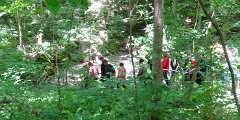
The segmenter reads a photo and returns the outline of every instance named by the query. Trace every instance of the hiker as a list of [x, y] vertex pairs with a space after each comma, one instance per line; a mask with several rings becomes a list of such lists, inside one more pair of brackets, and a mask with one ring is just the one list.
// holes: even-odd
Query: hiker
[[115, 71], [114, 67], [110, 64], [108, 62], [105, 58], [102, 62], [104, 64], [104, 68], [102, 72], [103, 73], [105, 74], [102, 74], [102, 77], [110, 78], [110, 76], [115, 76]]
[[185, 60], [184, 58], [184, 64], [183, 69], [186, 73], [185, 74], [185, 81], [191, 81], [192, 76], [192, 72], [195, 67], [196, 63], [195, 59], [193, 59], [192, 54], [190, 51], [187, 53], [187, 56]]
[[207, 65], [203, 65], [206, 64], [205, 59], [204, 59], [202, 55], [201, 58], [201, 59], [197, 61], [196, 60], [193, 56], [189, 55], [188, 54], [189, 59], [188, 61], [190, 65], [191, 66], [187, 69], [186, 73], [187, 72], [185, 77], [186, 81], [191, 81], [193, 77], [193, 71], [197, 69], [196, 74], [196, 78], [194, 79], [194, 83], [195, 81], [198, 85], [202, 85], [203, 78], [204, 76], [202, 75], [206, 74], [207, 69]]
[[118, 71], [117, 78], [121, 79], [119, 80], [121, 81], [117, 81], [117, 88], [122, 88], [120, 87], [125, 88], [126, 88], [126, 85], [124, 85], [124, 81], [126, 80], [126, 70], [124, 66], [124, 63], [120, 62], [119, 64], [120, 68], [119, 66]]
[[179, 63], [177, 59], [172, 59], [170, 63], [172, 71], [171, 74], [173, 76], [175, 76], [178, 70], [179, 64]]
[[200, 85], [201, 85], [204, 80], [204, 75], [205, 77], [208, 69], [208, 62], [206, 62], [206, 60], [204, 56], [205, 55], [202, 55], [200, 60], [198, 61], [200, 61], [199, 64], [199, 71], [197, 73], [196, 83]]
[[104, 60], [104, 57], [100, 56], [99, 59], [101, 62]]
[[92, 65], [94, 64], [90, 62], [88, 63], [89, 71], [88, 78], [92, 78], [96, 80], [98, 79], [99, 71], [99, 70], [96, 66]]
[[119, 66], [118, 71], [117, 79], [118, 78], [122, 78], [120, 79], [126, 80], [126, 70], [124, 66], [124, 63], [120, 62], [122, 63], [119, 63], [120, 68]]
[[103, 60], [106, 60], [102, 57], [99, 58], [102, 63], [101, 64], [101, 77], [102, 79], [105, 75], [106, 77], [105, 66]]
[[137, 75], [137, 79], [138, 77], [140, 81], [141, 80], [145, 78], [146, 70], [146, 68], [144, 64], [144, 59], [141, 58], [139, 61], [140, 65], [139, 66], [139, 70], [138, 68], [139, 71]]
[[170, 80], [168, 78], [169, 67], [170, 63], [170, 59], [168, 54], [164, 54], [164, 57], [162, 61], [162, 65], [163, 73], [163, 77], [167, 85], [170, 85]]

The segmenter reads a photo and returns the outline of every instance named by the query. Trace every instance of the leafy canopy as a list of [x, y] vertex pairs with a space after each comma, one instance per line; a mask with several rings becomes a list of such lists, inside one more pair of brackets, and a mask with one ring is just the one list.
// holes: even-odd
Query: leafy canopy
[[57, 15], [58, 12], [60, 8], [60, 0], [45, 0], [45, 3], [49, 10], [53, 15]]

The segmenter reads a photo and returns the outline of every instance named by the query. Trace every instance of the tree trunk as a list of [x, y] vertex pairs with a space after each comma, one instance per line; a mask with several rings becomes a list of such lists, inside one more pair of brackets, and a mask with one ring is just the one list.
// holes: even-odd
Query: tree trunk
[[[17, 16], [18, 30], [19, 44], [21, 50], [25, 49], [24, 48], [23, 37], [21, 23], [21, 16], [19, 10], [19, 8], [17, 8]], [[17, 3], [17, 0], [16, 1]]]
[[177, 0], [173, 0], [172, 3], [172, 10], [174, 16], [176, 12], [177, 3]]
[[133, 59], [133, 47], [132, 43], [133, 45], [132, 35], [133, 23], [134, 25], [132, 18], [133, 20], [133, 15], [134, 15], [136, 11], [135, 7], [138, 1], [136, 0], [130, 0], [129, 5], [129, 10], [130, 8], [129, 15], [129, 25], [130, 33], [129, 31], [130, 41], [129, 39], [130, 45], [130, 51], [131, 59], [133, 70], [133, 74], [134, 80], [136, 78], [135, 71], [135, 67]]
[[194, 29], [200, 30], [201, 26], [202, 16], [201, 11], [202, 13], [202, 9], [199, 2], [198, 3], [197, 10], [196, 19], [195, 26], [194, 24]]
[[138, 108], [138, 90], [136, 78], [135, 71], [135, 67], [133, 57], [134, 59], [133, 52], [133, 44], [132, 46], [133, 42], [132, 35], [133, 23], [134, 25], [132, 18], [133, 20], [133, 15], [134, 15], [136, 11], [135, 12], [136, 8], [135, 10], [137, 4], [139, 0], [130, 0], [129, 5], [129, 23], [130, 35], [129, 33], [130, 41], [129, 39], [130, 45], [130, 50], [131, 60], [133, 71], [134, 82], [135, 90], [134, 95], [135, 99], [135, 103], [137, 107], [136, 108], [136, 115], [135, 119], [138, 120], [140, 120], [140, 116]]
[[162, 79], [162, 74], [163, 72], [161, 62], [162, 58], [162, 54], [163, 36], [163, 6], [164, 0], [154, 0], [154, 33], [153, 50], [153, 79], [158, 83], [161, 85], [163, 84]]
[[[208, 32], [209, 34], [209, 29], [210, 29], [212, 25], [211, 20], [208, 24], [208, 26], [207, 26], [205, 34], [209, 37]], [[211, 18], [214, 18], [215, 14], [215, 12], [213, 10]]]
[[219, 35], [220, 39], [223, 49], [225, 58], [228, 65], [229, 70], [231, 74], [232, 88], [233, 95], [234, 97], [235, 103], [237, 107], [239, 118], [240, 116], [240, 108], [238, 98], [236, 93], [236, 89], [235, 78], [233, 69], [231, 65], [231, 63], [229, 59], [228, 53], [227, 52], [225, 40], [221, 31], [216, 21], [214, 20], [216, 19], [211, 18], [211, 17], [208, 13], [206, 9], [203, 4], [203, 0], [198, 0], [207, 18], [211, 21], [213, 26], [216, 30], [218, 35]]
[[[193, 91], [194, 83], [196, 82], [198, 69], [199, 68], [199, 64], [198, 64], [194, 67], [196, 68], [192, 68], [192, 76], [189, 87], [188, 91], [186, 95], [186, 97], [187, 95], [186, 100], [190, 100], [191, 95]], [[201, 27], [202, 16], [201, 13], [202, 9], [200, 5], [200, 3], [198, 3], [197, 11], [196, 16], [196, 21], [194, 26], [194, 30], [195, 30], [199, 31]], [[192, 53], [195, 53], [194, 56], [196, 58], [193, 58], [197, 61], [201, 61], [200, 60], [196, 53], [195, 52], [196, 50], [196, 52], [198, 51], [196, 47], [195, 48], [196, 44], [195, 39], [193, 39], [192, 42]]]

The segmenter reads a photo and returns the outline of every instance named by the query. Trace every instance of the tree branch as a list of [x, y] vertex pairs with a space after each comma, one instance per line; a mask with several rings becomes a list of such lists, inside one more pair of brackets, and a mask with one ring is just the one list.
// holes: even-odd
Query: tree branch
[[240, 118], [240, 108], [239, 103], [236, 92], [235, 78], [233, 69], [231, 65], [231, 62], [230, 62], [226, 47], [226, 43], [224, 39], [223, 35], [217, 23], [208, 13], [206, 9], [203, 4], [203, 0], [198, 0], [206, 16], [212, 23], [212, 24], [216, 30], [218, 35], [219, 35], [220, 39], [223, 49], [225, 58], [231, 75], [232, 86], [232, 90], [236, 106], [237, 106], [238, 114]]

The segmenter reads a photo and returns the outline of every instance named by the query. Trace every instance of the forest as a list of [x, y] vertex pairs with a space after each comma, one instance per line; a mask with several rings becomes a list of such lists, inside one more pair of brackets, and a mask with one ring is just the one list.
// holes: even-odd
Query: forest
[[238, 52], [240, 48], [240, 0], [235, 0], [0, 0], [0, 120], [172, 120], [240, 120], [240, 56]]

